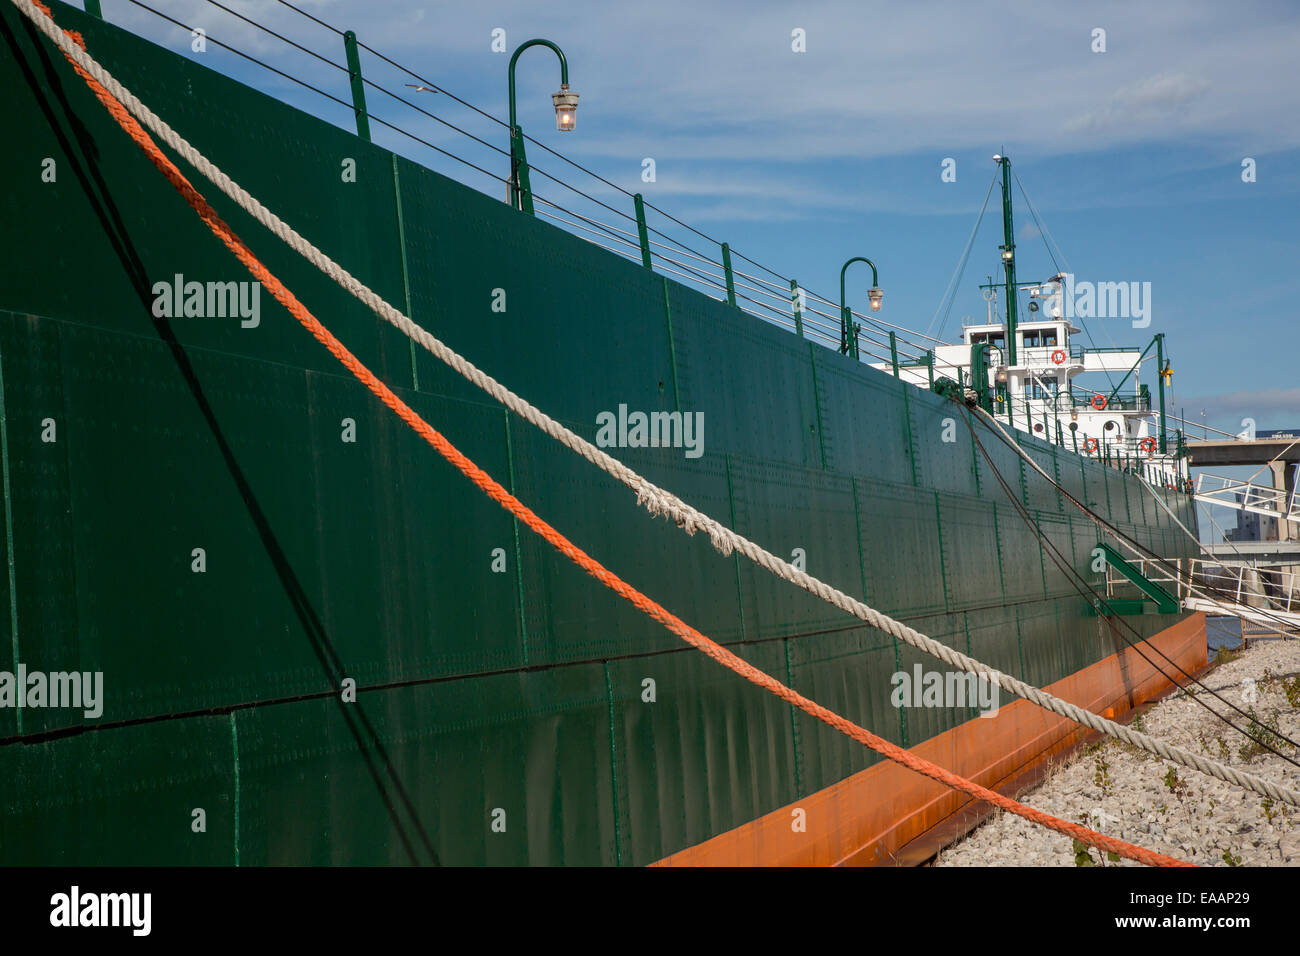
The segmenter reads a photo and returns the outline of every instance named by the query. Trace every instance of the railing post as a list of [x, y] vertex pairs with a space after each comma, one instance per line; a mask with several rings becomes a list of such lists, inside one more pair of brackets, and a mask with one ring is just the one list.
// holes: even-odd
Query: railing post
[[934, 380], [934, 370], [935, 354], [933, 349], [928, 350], [928, 373], [929, 385], [933, 390]]
[[893, 373], [896, 378], [900, 378], [900, 371], [896, 341], [896, 336], [894, 331], [890, 331], [889, 336]]
[[354, 31], [347, 31], [344, 35], [345, 48], [358, 136], [369, 142], [371, 138], [366, 107], [364, 89], [359, 58], [357, 40]]
[[508, 191], [511, 196], [511, 202], [514, 207], [532, 216], [535, 212], [531, 189], [528, 162], [527, 164], [524, 140], [521, 127], [517, 126], [511, 132], [512, 176]]
[[634, 195], [634, 202], [637, 226], [643, 265], [648, 269], [652, 269], [652, 262], [642, 194], [638, 193]]
[[728, 303], [735, 308], [736, 300], [733, 274], [729, 244], [724, 242], [721, 245]]
[[90, 15], [102, 20], [103, 18], [100, 0], [85, 0], [84, 5], [85, 12]]
[[790, 284], [792, 308], [794, 317], [796, 333], [803, 338], [803, 327], [802, 314], [800, 306], [800, 300], [799, 287], [796, 279], [791, 279]]

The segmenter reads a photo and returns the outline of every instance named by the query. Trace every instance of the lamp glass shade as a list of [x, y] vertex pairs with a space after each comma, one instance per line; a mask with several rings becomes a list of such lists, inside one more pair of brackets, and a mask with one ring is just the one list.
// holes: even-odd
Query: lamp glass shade
[[874, 312], [880, 311], [883, 301], [883, 290], [877, 287], [873, 287], [868, 290], [868, 295], [870, 306], [870, 310]]
[[577, 93], [569, 91], [567, 86], [563, 86], [559, 92], [552, 94], [556, 115], [556, 130], [561, 131], [572, 131], [576, 126], [576, 111], [579, 97]]

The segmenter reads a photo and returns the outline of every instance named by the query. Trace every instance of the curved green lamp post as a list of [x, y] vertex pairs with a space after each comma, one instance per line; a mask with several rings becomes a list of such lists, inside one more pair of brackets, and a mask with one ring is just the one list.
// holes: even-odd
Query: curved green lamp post
[[854, 262], [863, 262], [871, 267], [873, 275], [873, 285], [868, 291], [871, 312], [880, 311], [883, 299], [883, 290], [878, 287], [878, 278], [876, 266], [866, 257], [853, 257], [845, 263], [841, 271], [841, 338], [840, 353], [849, 354], [855, 359], [859, 358], [858, 337], [861, 326], [851, 321], [851, 312], [846, 302], [845, 279], [847, 268]]
[[556, 128], [561, 132], [572, 131], [576, 125], [576, 113], [578, 94], [569, 90], [567, 59], [559, 47], [553, 42], [543, 39], [532, 39], [519, 46], [510, 58], [508, 75], [511, 171], [508, 186], [508, 200], [514, 207], [530, 214], [534, 212], [522, 131], [517, 122], [515, 75], [516, 64], [523, 51], [534, 46], [544, 46], [549, 48], [559, 57], [561, 72], [561, 90], [552, 96], [556, 114]]

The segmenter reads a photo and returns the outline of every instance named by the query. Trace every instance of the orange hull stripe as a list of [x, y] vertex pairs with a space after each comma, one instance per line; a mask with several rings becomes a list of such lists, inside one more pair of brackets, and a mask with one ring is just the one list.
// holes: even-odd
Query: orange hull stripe
[[[918, 775], [891, 761], [882, 761], [859, 773], [744, 825], [656, 862], [662, 866], [869, 865], [888, 861], [892, 853], [973, 803], [971, 798]], [[1065, 718], [1018, 699], [1002, 707], [994, 718], [976, 718], [911, 748], [913, 753], [994, 789], [1065, 750], [1084, 735], [1085, 729]], [[1171, 682], [1128, 646], [1119, 652], [1050, 685], [1046, 691], [1111, 719], [1168, 690]], [[1152, 637], [1149, 642], [1193, 674], [1207, 663], [1204, 615], [1198, 613]], [[794, 810], [803, 809], [806, 831], [793, 831]], [[1173, 667], [1148, 649], [1147, 654], [1166, 671]]]

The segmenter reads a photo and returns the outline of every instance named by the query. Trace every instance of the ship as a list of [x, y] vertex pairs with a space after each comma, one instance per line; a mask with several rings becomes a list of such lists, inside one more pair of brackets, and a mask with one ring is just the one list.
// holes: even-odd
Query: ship
[[[84, 865], [885, 865], [922, 862], [989, 811], [989, 806], [886, 758], [709, 658], [583, 571], [448, 464], [256, 284], [50, 41], [11, 2], [0, 4], [0, 78], [8, 146], [0, 298], [0, 430], [4, 515], [0, 672], [84, 677], [82, 706], [0, 706], [0, 863]], [[57, 25], [232, 179], [456, 353], [649, 480], [840, 591], [971, 657], [1105, 717], [1120, 718], [1206, 664], [1205, 619], [1141, 586], [1118, 592], [1092, 569], [1102, 536], [1087, 508], [1146, 552], [1174, 562], [1195, 556], [1196, 515], [1181, 441], [1150, 396], [1170, 373], [1161, 336], [1145, 349], [1092, 350], [1075, 341], [1067, 274], [1018, 281], [1004, 156], [1005, 274], [983, 323], [900, 359], [900, 336], [871, 309], [818, 315], [792, 280], [781, 323], [755, 315], [724, 245], [715, 295], [676, 275], [639, 229], [630, 257], [599, 247], [534, 211], [522, 138], [512, 119], [507, 203], [370, 142], [362, 129], [343, 129], [88, 12], [51, 1]], [[753, 668], [897, 746], [1000, 793], [1016, 794], [1088, 731], [1025, 700], [934, 702], [915, 690], [946, 665], [745, 559], [646, 511], [625, 487], [414, 344], [201, 178], [185, 171], [224, 221], [384, 386], [504, 487], [607, 568]], [[1128, 371], [1125, 382], [1084, 387], [1078, 377]], [[657, 421], [672, 441], [637, 440], [638, 426]], [[574, 122], [566, 72], [556, 123]], [[1152, 347], [1159, 351], [1156, 381], [1136, 381]], [[872, 335], [895, 352], [863, 356]]]

